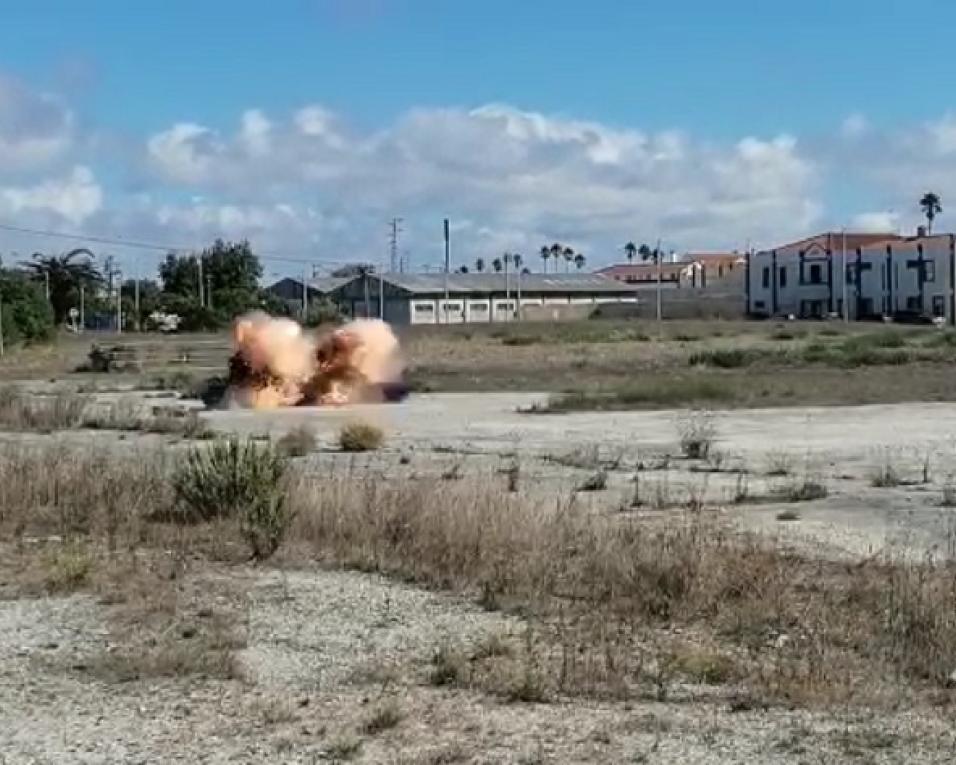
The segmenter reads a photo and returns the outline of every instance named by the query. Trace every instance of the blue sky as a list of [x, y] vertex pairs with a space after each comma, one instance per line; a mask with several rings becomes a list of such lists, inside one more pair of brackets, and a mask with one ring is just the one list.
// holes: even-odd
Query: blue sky
[[431, 261], [433, 220], [453, 215], [462, 260], [504, 249], [532, 249], [539, 240], [567, 238], [602, 262], [615, 259], [618, 240], [668, 238], [676, 249], [765, 245], [821, 227], [860, 224], [909, 228], [918, 217], [913, 198], [923, 186], [956, 193], [956, 122], [951, 85], [956, 81], [956, 58], [949, 54], [956, 4], [935, 0], [914, 4], [889, 0], [782, 3], [689, 0], [680, 4], [641, 2], [360, 0], [78, 2], [36, 0], [5, 5], [0, 41], [0, 200], [0, 221], [194, 244], [211, 235], [246, 236], [265, 249], [330, 262], [384, 249], [384, 221], [393, 214], [407, 218], [406, 248], [417, 262]]

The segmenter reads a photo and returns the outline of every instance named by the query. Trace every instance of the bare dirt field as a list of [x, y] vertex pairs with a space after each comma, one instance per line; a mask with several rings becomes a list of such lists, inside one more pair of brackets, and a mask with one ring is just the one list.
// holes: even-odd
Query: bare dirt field
[[[956, 695], [956, 405], [938, 401], [826, 407], [819, 402], [949, 399], [949, 339], [935, 330], [865, 328], [820, 335], [827, 327], [719, 324], [668, 326], [668, 339], [609, 336], [634, 327], [568, 328], [544, 340], [538, 327], [446, 335], [409, 333], [407, 347], [420, 392], [391, 406], [208, 411], [168, 390], [146, 389], [155, 370], [97, 376], [67, 374], [86, 355], [87, 339], [2, 372], [28, 393], [3, 392], [0, 410], [0, 762], [685, 763], [952, 762], [956, 751], [951, 721]], [[381, 431], [382, 444], [366, 451], [343, 451], [342, 428], [357, 422]], [[758, 400], [786, 408], [741, 408], [753, 398], [719, 392], [772, 379], [774, 387]], [[195, 460], [214, 450], [234, 474], [220, 481]], [[212, 511], [200, 517], [183, 515], [184, 496]], [[635, 367], [652, 379], [635, 399]], [[662, 392], [675, 379], [682, 396]]]

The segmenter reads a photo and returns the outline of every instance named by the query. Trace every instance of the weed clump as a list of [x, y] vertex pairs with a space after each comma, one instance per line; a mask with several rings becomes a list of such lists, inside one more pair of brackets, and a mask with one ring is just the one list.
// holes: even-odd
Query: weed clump
[[679, 441], [681, 452], [687, 459], [706, 459], [710, 453], [713, 446], [716, 434], [716, 428], [713, 422], [713, 416], [710, 412], [700, 411], [691, 413], [678, 421]]
[[292, 520], [292, 514], [287, 504], [285, 478], [287, 467], [285, 459], [272, 447], [232, 438], [216, 441], [208, 446], [190, 448], [183, 462], [173, 474], [173, 487], [181, 509], [181, 519], [192, 524], [224, 517], [238, 520], [241, 532], [256, 559], [268, 558], [277, 550]]
[[315, 450], [317, 443], [315, 432], [309, 427], [305, 425], [300, 425], [291, 430], [280, 438], [277, 443], [277, 448], [282, 455], [288, 457], [301, 457], [306, 455]]
[[343, 426], [339, 433], [339, 443], [342, 450], [348, 452], [356, 452], [373, 451], [378, 449], [384, 444], [384, 432], [380, 427], [367, 423], [356, 422]]

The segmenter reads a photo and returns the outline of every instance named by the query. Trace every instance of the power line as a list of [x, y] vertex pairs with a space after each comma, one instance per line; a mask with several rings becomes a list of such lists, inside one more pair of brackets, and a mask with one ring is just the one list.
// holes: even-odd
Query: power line
[[[130, 248], [171, 253], [189, 253], [199, 251], [202, 247], [188, 247], [130, 240], [117, 237], [110, 237], [99, 235], [87, 235], [44, 229], [31, 228], [0, 222], [0, 230], [46, 237], [119, 246]], [[318, 259], [331, 265], [342, 265], [347, 264], [351, 261], [336, 260], [325, 258], [318, 258], [306, 259], [259, 252], [255, 254], [262, 260], [306, 264], [314, 264]]]

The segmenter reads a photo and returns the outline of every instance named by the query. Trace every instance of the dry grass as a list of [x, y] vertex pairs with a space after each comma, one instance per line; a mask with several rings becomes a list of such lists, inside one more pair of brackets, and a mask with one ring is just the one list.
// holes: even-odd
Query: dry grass
[[306, 425], [301, 425], [294, 428], [277, 440], [277, 447], [280, 453], [288, 457], [300, 457], [305, 456], [314, 451], [317, 445], [317, 439], [314, 429]]
[[[367, 484], [364, 489], [324, 484], [303, 497], [295, 537], [314, 540], [316, 551], [331, 562], [488, 598], [506, 608], [519, 606], [539, 624], [543, 645], [520, 665], [541, 682], [531, 684], [564, 693], [639, 694], [643, 686], [672, 683], [670, 674], [700, 679], [732, 676], [771, 698], [797, 700], [832, 700], [844, 694], [876, 698], [897, 680], [915, 688], [944, 685], [956, 661], [956, 570], [947, 562], [912, 563], [893, 559], [875, 559], [855, 567], [809, 560], [775, 549], [757, 538], [730, 533], [704, 516], [670, 517], [667, 526], [652, 526], [624, 514], [611, 520], [582, 513], [571, 501], [558, 508], [517, 498], [508, 492], [463, 480], [451, 486]], [[460, 647], [444, 646], [436, 655], [430, 680], [436, 684], [475, 684], [475, 662]], [[667, 664], [662, 657], [673, 655], [669, 627], [709, 636], [711, 663], [699, 659]], [[515, 691], [516, 698], [535, 694]]]
[[384, 431], [379, 427], [370, 423], [355, 422], [344, 425], [339, 433], [339, 443], [343, 451], [350, 452], [356, 452], [373, 451], [379, 449], [384, 444]]
[[[680, 683], [733, 684], [755, 698], [792, 703], [877, 703], [903, 694], [940, 693], [956, 663], [956, 566], [945, 560], [876, 557], [852, 564], [807, 559], [761, 539], [729, 531], [714, 516], [674, 511], [660, 524], [633, 514], [595, 515], [571, 497], [561, 504], [509, 492], [503, 483], [472, 479], [385, 482], [323, 477], [300, 477], [282, 488], [293, 515], [289, 553], [465, 594], [521, 614], [530, 626], [523, 645], [497, 638], [469, 647], [449, 643], [436, 654], [429, 677], [433, 684], [481, 688], [514, 702], [540, 702], [563, 696], [666, 698]], [[180, 577], [136, 563], [146, 551], [174, 550], [157, 558], [167, 566], [214, 559], [241, 546], [242, 530], [239, 518], [217, 518], [184, 528], [157, 521], [175, 500], [168, 479], [178, 463], [150, 455], [85, 454], [53, 448], [21, 449], [0, 446], [0, 531], [18, 550], [0, 565], [6, 575], [29, 570], [35, 559], [42, 589], [100, 588], [123, 550], [142, 551], [111, 577], [120, 594], [111, 600], [130, 609], [128, 648], [91, 665], [99, 676], [115, 678], [198, 675], [231, 676], [235, 636], [177, 610]], [[136, 629], [168, 636], [150, 645]]]

